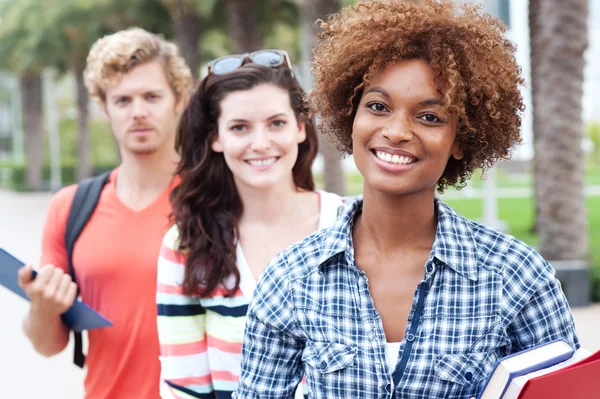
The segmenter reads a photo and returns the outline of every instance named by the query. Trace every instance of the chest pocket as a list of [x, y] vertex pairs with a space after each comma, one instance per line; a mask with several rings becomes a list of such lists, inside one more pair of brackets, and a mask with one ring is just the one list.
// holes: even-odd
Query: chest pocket
[[321, 374], [326, 374], [341, 370], [355, 365], [357, 349], [356, 345], [347, 345], [339, 343], [317, 342], [308, 342], [302, 357], [303, 362], [309, 366], [309, 368]]
[[482, 352], [480, 353], [458, 354], [448, 354], [439, 356], [435, 360], [435, 374], [437, 378], [441, 380], [445, 387], [446, 394], [445, 398], [449, 399], [476, 396], [480, 387], [491, 372], [497, 359], [494, 353]]

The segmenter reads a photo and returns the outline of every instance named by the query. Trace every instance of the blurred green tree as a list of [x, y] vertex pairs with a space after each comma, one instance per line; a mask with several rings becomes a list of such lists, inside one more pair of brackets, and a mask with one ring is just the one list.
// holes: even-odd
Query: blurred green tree
[[32, 1], [5, 0], [0, 5], [0, 16], [2, 20], [0, 27], [0, 67], [8, 69], [18, 77], [23, 113], [23, 121], [26, 163], [26, 188], [33, 190], [38, 190], [42, 188], [42, 165], [44, 157], [44, 148], [42, 120], [42, 90], [41, 73], [43, 69], [52, 59], [51, 38], [46, 37], [43, 30], [36, 29], [45, 24], [42, 11], [42, 4]]
[[42, 94], [40, 74], [45, 67], [53, 67], [62, 73], [72, 73], [76, 83], [75, 95], [77, 110], [78, 139], [77, 178], [82, 179], [92, 174], [92, 165], [88, 124], [89, 116], [89, 98], [83, 78], [87, 55], [91, 46], [99, 37], [133, 25], [170, 36], [172, 31], [171, 23], [163, 17], [169, 13], [159, 0], [5, 0], [2, 4], [2, 23], [0, 27], [0, 54], [3, 54], [0, 64], [20, 77], [23, 103], [24, 127], [26, 137], [27, 171], [27, 186], [31, 189], [40, 189], [42, 183], [41, 172], [44, 156], [42, 120]]

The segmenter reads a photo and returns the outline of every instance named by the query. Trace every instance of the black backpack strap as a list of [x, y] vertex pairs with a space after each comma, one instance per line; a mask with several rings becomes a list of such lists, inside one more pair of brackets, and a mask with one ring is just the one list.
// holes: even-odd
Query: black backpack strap
[[[106, 183], [109, 181], [110, 171], [97, 176], [82, 180], [77, 187], [69, 213], [66, 229], [65, 239], [68, 261], [69, 273], [73, 281], [76, 282], [76, 277], [73, 262], [73, 251], [75, 243], [92, 215], [98, 203], [102, 191]], [[83, 353], [82, 337], [81, 332], [74, 332], [74, 363], [83, 369], [85, 362], [85, 357]]]

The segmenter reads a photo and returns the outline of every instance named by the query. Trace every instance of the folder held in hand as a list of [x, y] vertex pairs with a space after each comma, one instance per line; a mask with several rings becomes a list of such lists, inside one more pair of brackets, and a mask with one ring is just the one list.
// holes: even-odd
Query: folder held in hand
[[[74, 303], [66, 312], [61, 315], [63, 322], [72, 329], [77, 332], [105, 327], [112, 326], [111, 322], [77, 298]], [[2, 285], [23, 298], [29, 301], [28, 297], [18, 284], [18, 270], [25, 265], [0, 247], [0, 285]], [[34, 270], [33, 278], [37, 274]]]

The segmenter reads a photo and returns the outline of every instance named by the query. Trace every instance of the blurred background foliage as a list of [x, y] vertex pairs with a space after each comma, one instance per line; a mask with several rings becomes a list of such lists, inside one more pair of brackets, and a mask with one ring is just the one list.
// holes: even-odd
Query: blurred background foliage
[[[303, 86], [310, 89], [308, 69], [316, 32], [314, 21], [355, 2], [351, 0], [0, 0], [0, 186], [17, 190], [38, 190], [57, 189], [50, 184], [58, 169], [60, 185], [66, 185], [115, 166], [119, 163], [118, 151], [108, 124], [97, 107], [89, 101], [82, 74], [89, 48], [100, 37], [131, 26], [138, 26], [175, 41], [197, 79], [201, 78], [207, 61], [231, 53], [247, 52], [263, 48], [287, 49]], [[535, 195], [517, 199], [503, 198], [498, 201], [499, 218], [508, 222], [508, 232], [537, 247], [547, 259], [591, 259], [595, 299], [600, 300], [600, 193], [584, 196], [582, 186], [600, 188], [600, 123], [591, 119], [584, 126], [580, 118], [583, 53], [587, 45], [586, 19], [588, 15], [587, 0], [528, 0], [531, 51], [534, 140], [544, 151], [535, 151], [533, 165], [517, 174], [498, 174], [498, 189], [532, 188]], [[319, 187], [341, 194], [355, 195], [362, 192], [362, 176], [344, 169], [338, 152], [323, 139], [318, 176]], [[464, 196], [459, 200], [448, 199], [467, 218], [482, 219], [482, 199], [469, 199]], [[486, 190], [478, 172], [465, 190]], [[540, 209], [568, 209], [567, 219], [559, 219], [559, 212], [541, 212]], [[55, 114], [57, 133], [53, 135], [49, 114]], [[573, 222], [587, 219], [587, 226]], [[490, 3], [495, 0], [469, 0]], [[60, 148], [52, 148], [59, 140]]]

